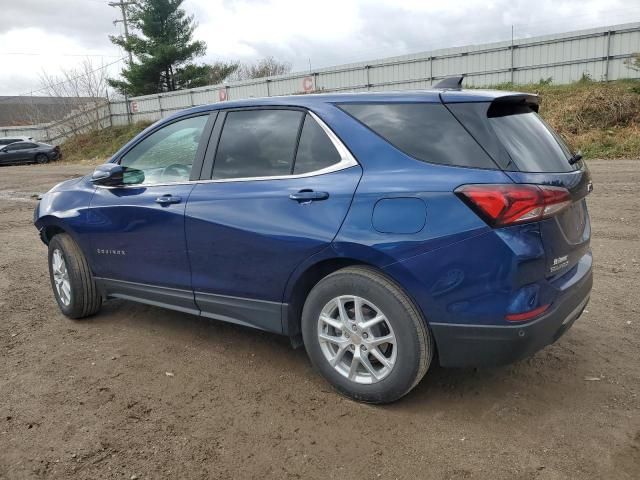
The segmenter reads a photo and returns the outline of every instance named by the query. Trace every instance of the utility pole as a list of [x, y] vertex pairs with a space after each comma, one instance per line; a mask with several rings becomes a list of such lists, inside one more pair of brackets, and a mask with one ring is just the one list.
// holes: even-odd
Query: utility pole
[[[120, 7], [122, 15], [122, 19], [113, 21], [114, 25], [118, 23], [118, 22], [122, 22], [124, 27], [124, 33], [127, 43], [129, 39], [128, 22], [126, 10], [126, 6], [136, 4], [132, 1], [127, 2], [123, 0], [119, 0], [118, 2], [109, 2], [108, 5], [114, 7]], [[128, 51], [130, 65], [133, 64], [133, 60], [131, 51]]]
[[512, 23], [511, 28], [511, 49], [510, 47], [511, 53], [511, 83], [513, 86], [514, 82], [514, 26]]

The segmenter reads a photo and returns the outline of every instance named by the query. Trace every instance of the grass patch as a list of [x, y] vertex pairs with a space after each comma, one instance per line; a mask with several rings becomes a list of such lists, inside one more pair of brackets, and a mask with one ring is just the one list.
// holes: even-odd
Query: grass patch
[[121, 147], [136, 135], [150, 125], [150, 122], [139, 122], [131, 125], [110, 127], [100, 130], [78, 135], [69, 139], [62, 144], [61, 148], [63, 155], [63, 162], [76, 163], [98, 164], [103, 163], [107, 160]]

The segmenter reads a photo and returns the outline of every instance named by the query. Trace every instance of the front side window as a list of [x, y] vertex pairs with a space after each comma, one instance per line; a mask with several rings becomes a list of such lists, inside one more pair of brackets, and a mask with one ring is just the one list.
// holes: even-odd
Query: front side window
[[403, 152], [419, 160], [427, 162], [448, 165], [481, 168], [495, 169], [496, 165], [469, 134], [442, 104], [420, 103], [404, 103], [366, 104], [359, 103], [355, 104], [340, 104], [340, 108], [345, 111]]
[[[144, 176], [143, 184], [166, 183], [188, 181], [190, 177], [193, 163], [195, 159], [201, 136], [208, 119], [208, 114], [180, 120], [163, 127], [150, 135], [136, 145], [124, 155], [120, 162], [125, 169], [125, 183], [139, 183], [140, 178], [139, 171], [143, 172]], [[127, 175], [127, 170], [130, 170], [131, 175]]]
[[227, 113], [214, 162], [213, 179], [228, 179], [258, 177], [282, 176], [291, 174], [300, 126], [303, 119], [304, 112], [292, 110], [275, 110], [262, 109], [258, 110], [234, 111]]

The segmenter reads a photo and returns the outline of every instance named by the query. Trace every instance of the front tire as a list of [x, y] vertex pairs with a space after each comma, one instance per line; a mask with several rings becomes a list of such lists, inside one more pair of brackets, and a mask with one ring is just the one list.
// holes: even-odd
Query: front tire
[[49, 162], [49, 158], [47, 155], [43, 154], [37, 154], [35, 158], [35, 162], [38, 164], [45, 164]]
[[67, 233], [61, 233], [54, 236], [49, 243], [49, 251], [48, 255], [50, 279], [55, 298], [63, 315], [73, 319], [80, 319], [97, 313], [100, 309], [102, 300], [87, 262], [86, 258], [74, 240]]
[[371, 403], [387, 403], [397, 400], [409, 392], [422, 378], [428, 369], [433, 355], [433, 343], [425, 322], [415, 305], [400, 287], [376, 270], [366, 267], [347, 267], [327, 276], [312, 289], [307, 298], [302, 312], [302, 331], [305, 347], [313, 365], [340, 393], [356, 400]]

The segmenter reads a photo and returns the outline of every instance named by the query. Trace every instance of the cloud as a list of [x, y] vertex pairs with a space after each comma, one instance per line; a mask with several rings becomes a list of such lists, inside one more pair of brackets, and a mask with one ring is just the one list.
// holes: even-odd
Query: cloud
[[[89, 48], [75, 37], [56, 33], [52, 33], [35, 27], [12, 30], [0, 34], [0, 43], [4, 48], [0, 49], [0, 59], [2, 66], [0, 70], [0, 95], [10, 95], [27, 94], [31, 91], [37, 91], [42, 87], [40, 79], [43, 73], [54, 76], [58, 76], [62, 69], [69, 70], [75, 69], [79, 63], [88, 58], [96, 68], [114, 61], [120, 57], [119, 51], [112, 49], [109, 53], [96, 49]], [[113, 66], [110, 71], [113, 76], [118, 73], [117, 66]], [[2, 52], [11, 52], [20, 54], [3, 55]]]
[[[119, 12], [115, 8], [108, 6], [107, 1], [95, 0], [65, 0], [61, 1], [37, 0], [3, 0], [2, 5], [2, 22], [0, 22], [0, 34], [23, 29], [38, 28], [53, 34], [57, 34], [76, 39], [81, 43], [84, 49], [89, 48], [104, 47], [107, 35], [116, 32], [112, 22]], [[3, 47], [7, 47], [6, 43], [0, 43]]]
[[[512, 23], [517, 37], [529, 36], [640, 20], [640, 6], [624, 0], [539, 0], [535, 2], [520, 0], [467, 0], [460, 2], [423, 0], [186, 0], [182, 7], [197, 20], [196, 38], [207, 41], [208, 51], [203, 61], [222, 59], [251, 60], [271, 55], [281, 60], [291, 62], [296, 70], [321, 67], [456, 46], [510, 39]], [[108, 40], [108, 35], [120, 33], [121, 25], [114, 26], [112, 21], [120, 17], [119, 10], [108, 6], [106, 0], [66, 0], [57, 2], [38, 0], [3, 0], [2, 15], [4, 21], [0, 25], [0, 95], [19, 94], [39, 87], [39, 74], [44, 70], [53, 73], [78, 64], [83, 58], [75, 55], [90, 54], [95, 63], [108, 63], [123, 54]], [[112, 69], [114, 76], [119, 69]], [[38, 55], [14, 55], [30, 53]]]
[[254, 58], [270, 55], [292, 62], [294, 69], [307, 69], [310, 60], [314, 68], [378, 58], [427, 51], [433, 49], [506, 40], [510, 38], [512, 24], [518, 37], [565, 31], [610, 23], [622, 23], [640, 18], [640, 6], [632, 7], [620, 0], [537, 0], [533, 9], [531, 0], [468, 0], [461, 2], [414, 0], [326, 0], [322, 2], [311, 2], [303, 0], [192, 0], [186, 3], [203, 12], [197, 34], [209, 44], [209, 58]]

